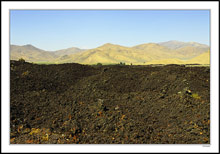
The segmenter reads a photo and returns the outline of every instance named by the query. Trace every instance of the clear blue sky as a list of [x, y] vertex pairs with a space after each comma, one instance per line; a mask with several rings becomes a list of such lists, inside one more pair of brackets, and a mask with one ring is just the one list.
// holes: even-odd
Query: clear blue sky
[[209, 45], [209, 31], [210, 27], [209, 18], [209, 10], [192, 10], [194, 11], [186, 10], [160, 10], [162, 11], [154, 10], [79, 10], [10, 10], [10, 44], [20, 45], [31, 44], [39, 48], [50, 51], [52, 51], [72, 47], [76, 47], [88, 49], [97, 47], [105, 43], [119, 44], [125, 46], [132, 46], [144, 43], [154, 42], [155, 43], [172, 40], [184, 41], [185, 42], [193, 41]]

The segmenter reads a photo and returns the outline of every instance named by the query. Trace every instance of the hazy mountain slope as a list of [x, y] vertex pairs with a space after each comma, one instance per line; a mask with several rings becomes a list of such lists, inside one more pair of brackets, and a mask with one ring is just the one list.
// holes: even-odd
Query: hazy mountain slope
[[190, 59], [195, 57], [203, 53], [208, 51], [210, 49], [208, 48], [201, 48], [189, 46], [186, 46], [178, 49], [176, 49], [176, 53], [183, 55], [184, 58], [182, 59]]
[[193, 58], [209, 50], [209, 46], [195, 42], [187, 42], [173, 41], [170, 41], [166, 42], [157, 43], [160, 44], [162, 46], [166, 47], [173, 50], [175, 54], [182, 55], [179, 57], [183, 60], [185, 60]]
[[33, 62], [46, 62], [54, 60], [57, 56], [50, 52], [39, 49], [31, 45], [17, 46], [19, 45], [11, 45], [10, 48], [10, 59], [13, 60], [19, 60], [21, 58], [25, 59], [26, 61]]
[[81, 49], [75, 47], [71, 47], [73, 48], [69, 48], [55, 51], [53, 53], [58, 56], [61, 56], [74, 54], [78, 52], [84, 51], [85, 50]]
[[153, 58], [154, 59], [158, 60], [163, 59], [178, 58], [180, 59], [185, 57], [183, 55], [178, 53], [174, 50], [168, 48], [155, 43], [146, 43], [148, 44], [143, 44], [132, 47], [132, 49], [137, 49], [141, 50], [146, 54], [151, 55]]
[[206, 49], [210, 47], [204, 44], [202, 44], [195, 42], [185, 42], [177, 41], [173, 40], [173, 41], [162, 42], [158, 43], [159, 45], [170, 48], [171, 49], [178, 49], [184, 47], [191, 46], [189, 47], [204, 48]]
[[203, 53], [200, 55], [187, 61], [188, 64], [210, 64], [210, 51], [206, 51], [208, 52]]

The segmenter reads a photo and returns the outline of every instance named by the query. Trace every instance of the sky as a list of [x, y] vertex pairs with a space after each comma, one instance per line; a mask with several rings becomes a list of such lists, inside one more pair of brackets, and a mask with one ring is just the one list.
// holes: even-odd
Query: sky
[[85, 49], [95, 48], [104, 44], [107, 43], [117, 44], [129, 47], [145, 43], [156, 43], [174, 40], [186, 42], [192, 41], [209, 45], [210, 15], [208, 10], [10, 10], [10, 44], [21, 45], [31, 44], [43, 50], [52, 51], [73, 47]]

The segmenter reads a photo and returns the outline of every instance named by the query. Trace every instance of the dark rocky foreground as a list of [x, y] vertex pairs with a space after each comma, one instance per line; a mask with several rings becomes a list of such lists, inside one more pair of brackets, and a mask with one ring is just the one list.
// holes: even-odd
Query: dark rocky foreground
[[10, 86], [10, 140], [11, 144], [51, 144], [58, 143], [71, 144], [75, 143], [80, 144], [112, 144], [110, 143], [128, 144], [210, 144], [210, 72], [209, 67], [188, 67], [176, 65], [159, 66], [155, 67], [149, 66], [91, 66], [76, 64], [40, 65], [15, 61], [11, 61]]

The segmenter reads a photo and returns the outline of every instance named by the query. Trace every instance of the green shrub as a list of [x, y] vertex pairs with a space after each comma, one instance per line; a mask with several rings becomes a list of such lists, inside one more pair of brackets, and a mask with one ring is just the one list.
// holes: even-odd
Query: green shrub
[[97, 66], [102, 66], [102, 63], [97, 63]]
[[125, 63], [121, 62], [120, 61], [120, 65], [125, 65]]
[[26, 61], [22, 58], [21, 58], [17, 61], [21, 62], [25, 62]]

